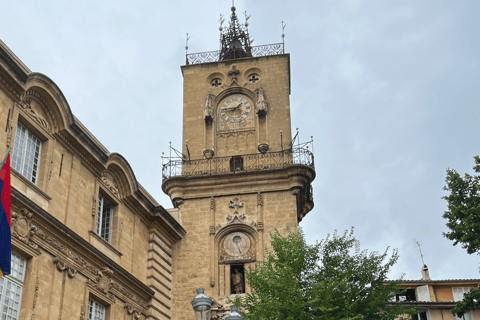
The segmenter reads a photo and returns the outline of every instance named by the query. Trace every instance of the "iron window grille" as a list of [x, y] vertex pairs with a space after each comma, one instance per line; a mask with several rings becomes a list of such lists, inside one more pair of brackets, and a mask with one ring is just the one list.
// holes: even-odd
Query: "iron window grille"
[[36, 137], [20, 123], [18, 122], [15, 137], [15, 141], [12, 159], [12, 167], [34, 184], [37, 184], [41, 149], [41, 141]]

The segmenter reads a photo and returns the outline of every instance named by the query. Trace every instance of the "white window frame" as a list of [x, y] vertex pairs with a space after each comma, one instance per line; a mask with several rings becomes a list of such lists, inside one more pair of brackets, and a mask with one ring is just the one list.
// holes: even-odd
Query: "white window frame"
[[102, 304], [91, 298], [89, 298], [87, 317], [88, 320], [105, 320], [106, 318], [106, 307]]
[[97, 215], [96, 228], [96, 233], [102, 238], [109, 243], [111, 243], [113, 218], [113, 204], [109, 205], [110, 206], [105, 206], [105, 199], [106, 199], [103, 195], [99, 194], [98, 197]]
[[18, 121], [15, 137], [12, 159], [12, 167], [30, 181], [36, 185], [38, 181], [38, 176], [40, 164], [41, 151], [42, 141], [35, 136], [35, 135], [19, 122]]
[[[5, 275], [0, 278], [0, 317], [5, 317], [10, 320], [18, 320], [20, 315], [21, 308], [21, 304], [24, 282], [26, 266], [26, 259], [12, 252], [11, 257], [11, 275]], [[5, 313], [5, 302], [8, 297], [8, 307]], [[10, 295], [7, 297], [7, 290], [9, 290]], [[13, 294], [17, 299], [16, 301], [12, 294]], [[12, 288], [16, 290], [12, 292]]]

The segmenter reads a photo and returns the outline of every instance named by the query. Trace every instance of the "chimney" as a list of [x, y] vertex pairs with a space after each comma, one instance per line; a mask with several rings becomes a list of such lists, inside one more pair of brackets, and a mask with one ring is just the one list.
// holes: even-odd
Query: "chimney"
[[427, 265], [424, 264], [421, 270], [422, 276], [421, 280], [431, 280], [429, 273], [429, 271]]

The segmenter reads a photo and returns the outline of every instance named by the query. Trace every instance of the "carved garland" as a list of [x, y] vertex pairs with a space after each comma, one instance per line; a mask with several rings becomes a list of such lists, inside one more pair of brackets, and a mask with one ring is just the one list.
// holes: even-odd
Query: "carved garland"
[[73, 278], [77, 273], [77, 270], [70, 266], [65, 262], [60, 259], [61, 258], [55, 257], [52, 261], [56, 264], [57, 270], [63, 272], [63, 271], [67, 271], [67, 274], [69, 278]]

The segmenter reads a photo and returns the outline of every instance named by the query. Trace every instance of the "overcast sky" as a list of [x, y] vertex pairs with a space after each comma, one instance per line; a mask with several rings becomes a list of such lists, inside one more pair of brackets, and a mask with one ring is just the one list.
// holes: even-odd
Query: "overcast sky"
[[[442, 216], [447, 202], [441, 199], [447, 167], [454, 168], [461, 173], [472, 172], [473, 156], [479, 154], [480, 70], [479, 1], [410, 0], [394, 1], [310, 1], [236, 0], [237, 11], [251, 14], [249, 30], [257, 45], [281, 42], [281, 20], [286, 22], [286, 51], [291, 54], [292, 91], [290, 98], [293, 128], [299, 127], [301, 141], [313, 135], [317, 177], [313, 184], [315, 207], [301, 223], [309, 242], [322, 239], [337, 229], [344, 230], [354, 226], [363, 248], [383, 252], [387, 246], [399, 248], [401, 258], [390, 275], [393, 279], [406, 272], [405, 279], [419, 279], [422, 262], [413, 238], [420, 241], [433, 279], [479, 278], [479, 256], [471, 256], [441, 235], [446, 229]], [[190, 33], [189, 53], [218, 50], [218, 21], [220, 13], [229, 17], [231, 1], [90, 0], [74, 1], [1, 0], [0, 5], [0, 37], [32, 71], [44, 73], [56, 83], [64, 94], [73, 112], [110, 152], [119, 152], [128, 160], [141, 184], [166, 208], [171, 207], [170, 199], [161, 192], [161, 154], [168, 151], [168, 141], [180, 150], [182, 142], [182, 77], [180, 68], [185, 62], [185, 33]]]

